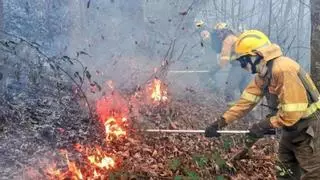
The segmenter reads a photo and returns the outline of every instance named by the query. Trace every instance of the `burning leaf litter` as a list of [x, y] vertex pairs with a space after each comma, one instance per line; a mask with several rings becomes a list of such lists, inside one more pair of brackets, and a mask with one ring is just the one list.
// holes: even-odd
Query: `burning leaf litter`
[[150, 88], [149, 86], [151, 93], [151, 98], [153, 101], [154, 102], [164, 102], [168, 100], [166, 87], [165, 87], [163, 82], [160, 80], [156, 78], [155, 78], [150, 85]]
[[[268, 174], [273, 178], [275, 174], [272, 170], [273, 160], [243, 160], [232, 165], [238, 170], [236, 174], [229, 172], [224, 161], [234, 152], [235, 147], [229, 148], [230, 141], [224, 142], [206, 139], [201, 136], [193, 136], [183, 135], [175, 136], [142, 134], [138, 132], [135, 133], [131, 127], [136, 129], [145, 128], [172, 128], [172, 123], [177, 128], [202, 129], [220, 112], [214, 100], [210, 101], [209, 96], [205, 96], [205, 100], [189, 96], [183, 100], [176, 100], [168, 96], [167, 86], [161, 81], [154, 79], [145, 88], [132, 94], [121, 93], [110, 87], [111, 92], [96, 101], [96, 112], [97, 118], [90, 132], [86, 132], [88, 124], [84, 123], [75, 115], [67, 116], [65, 122], [58, 121], [60, 125], [56, 127], [55, 136], [57, 144], [55, 148], [61, 150], [54, 156], [44, 156], [47, 161], [41, 166], [34, 165], [34, 161], [25, 168], [27, 179], [109, 179], [113, 177], [125, 179], [159, 179], [177, 177], [214, 178], [218, 174], [225, 177], [243, 177], [250, 178]], [[80, 108], [76, 106], [71, 106], [72, 98], [66, 104], [70, 112]], [[255, 171], [259, 167], [264, 167], [263, 171]], [[214, 152], [219, 152], [218, 156]]]
[[[64, 179], [69, 178], [78, 180], [83, 179], [98, 179], [102, 177], [108, 177], [109, 171], [117, 167], [117, 158], [111, 153], [99, 146], [91, 147], [87, 147], [76, 143], [73, 148], [80, 153], [82, 158], [79, 164], [69, 160], [68, 151], [64, 150], [59, 151], [64, 155], [67, 166], [65, 169], [59, 169], [56, 162], [52, 163], [52, 165], [46, 168], [46, 176], [50, 179]], [[117, 92], [114, 89], [113, 82], [109, 81], [107, 83], [112, 90], [111, 95], [106, 95], [96, 101], [96, 113], [98, 116], [99, 122], [104, 126], [105, 140], [105, 144], [117, 142], [115, 141], [126, 138], [128, 134], [128, 119], [129, 111], [128, 104], [124, 98]], [[162, 83], [159, 79], [154, 79], [150, 85], [148, 85], [148, 90], [146, 95], [148, 99], [151, 98], [154, 104], [167, 101], [167, 92]]]

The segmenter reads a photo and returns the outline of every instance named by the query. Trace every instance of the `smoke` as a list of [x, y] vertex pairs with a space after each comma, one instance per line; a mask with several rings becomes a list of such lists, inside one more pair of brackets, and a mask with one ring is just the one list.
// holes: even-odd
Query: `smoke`
[[[250, 1], [225, 1], [221, 2], [213, 1], [182, 0], [148, 1], [139, 0], [135, 1], [120, 0], [72, 1], [64, 1], [60, 0], [52, 1], [31, 2], [27, 1], [25, 3], [9, 0], [4, 3], [4, 30], [16, 34], [39, 44], [44, 51], [51, 55], [64, 55], [75, 56], [78, 51], [86, 52], [90, 56], [82, 56], [81, 60], [95, 78], [102, 84], [109, 80], [113, 80], [117, 88], [131, 89], [144, 82], [154, 73], [154, 69], [160, 67], [163, 61], [167, 60], [166, 55], [173, 41], [175, 41], [174, 49], [171, 57], [169, 70], [208, 70], [217, 64], [216, 54], [210, 51], [210, 44], [200, 45], [200, 33], [194, 26], [195, 20], [203, 20], [208, 30], [217, 22], [228, 22], [237, 33], [247, 29], [259, 29], [267, 33], [270, 29], [272, 41], [280, 44], [287, 55], [295, 57], [299, 49], [299, 61], [306, 67], [309, 63], [309, 48], [299, 48], [296, 42], [299, 38], [302, 47], [309, 47], [309, 40], [310, 20], [307, 15], [309, 11], [305, 10], [305, 15], [302, 16], [302, 26], [308, 28], [301, 30], [297, 35], [289, 30], [296, 28], [298, 21], [295, 16], [300, 5], [297, 1], [286, 3], [274, 2], [271, 16], [272, 20], [270, 24], [267, 8], [270, 2]], [[168, 73], [167, 80], [169, 84], [173, 84], [172, 89], [177, 92], [182, 92], [187, 88], [202, 90], [209, 89], [204, 82], [212, 78], [210, 74], [198, 73], [189, 73], [174, 75]], [[217, 77], [213, 81], [219, 90], [223, 90], [229, 68], [226, 68], [218, 73]], [[287, 11], [294, 15], [286, 15]]]

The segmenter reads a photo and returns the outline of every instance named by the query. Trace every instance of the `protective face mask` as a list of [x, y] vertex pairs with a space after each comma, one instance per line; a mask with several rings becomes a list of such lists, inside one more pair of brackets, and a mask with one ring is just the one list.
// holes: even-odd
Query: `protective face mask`
[[254, 56], [248, 55], [250, 56], [244, 56], [238, 59], [238, 60], [240, 63], [241, 67], [248, 71], [249, 72], [251, 72], [253, 74], [258, 73], [258, 66], [261, 61], [262, 57], [258, 56]]
[[252, 56], [250, 57], [251, 71], [252, 74], [255, 74], [260, 72], [259, 66], [261, 63], [262, 57], [257, 55], [258, 56]]
[[258, 70], [258, 71], [260, 77], [264, 77], [266, 74], [268, 69], [265, 63], [260, 63], [257, 68]]
[[251, 64], [247, 63], [247, 65], [242, 69], [244, 69], [250, 73], [252, 73], [252, 71]]

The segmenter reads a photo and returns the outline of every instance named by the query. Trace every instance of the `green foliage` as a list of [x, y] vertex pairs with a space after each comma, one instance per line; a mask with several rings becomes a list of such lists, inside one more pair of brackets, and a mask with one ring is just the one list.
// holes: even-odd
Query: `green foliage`
[[174, 171], [176, 171], [179, 167], [181, 164], [180, 160], [176, 159], [174, 159], [170, 161], [169, 164], [169, 168]]
[[196, 172], [187, 170], [186, 173], [186, 174], [188, 177], [188, 179], [193, 180], [198, 180], [199, 178], [198, 174]]
[[194, 160], [199, 167], [204, 167], [207, 163], [208, 162], [208, 158], [203, 155], [197, 155], [193, 156], [193, 162]]
[[224, 150], [229, 151], [230, 149], [233, 145], [233, 143], [231, 139], [229, 138], [225, 138], [227, 139], [223, 139], [223, 146]]
[[224, 180], [225, 179], [224, 176], [218, 176], [217, 175], [216, 180]]
[[212, 156], [212, 158], [219, 167], [220, 168], [222, 168], [226, 167], [226, 162], [221, 156], [219, 152], [215, 152]]
[[175, 180], [182, 180], [183, 179], [182, 176], [178, 175], [179, 176], [175, 176], [174, 179]]

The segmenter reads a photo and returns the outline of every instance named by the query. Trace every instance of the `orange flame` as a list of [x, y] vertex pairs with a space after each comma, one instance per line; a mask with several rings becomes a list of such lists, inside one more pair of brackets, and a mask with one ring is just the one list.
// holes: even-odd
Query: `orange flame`
[[[56, 164], [51, 165], [50, 167], [46, 169], [46, 173], [49, 179], [55, 179], [62, 180], [67, 179], [76, 180], [89, 179], [87, 180], [103, 178], [103, 179], [108, 176], [108, 171], [116, 167], [116, 159], [108, 153], [98, 146], [91, 148], [89, 148], [79, 144], [75, 144], [73, 147], [77, 152], [81, 154], [84, 159], [77, 164], [74, 162], [69, 160], [68, 152], [65, 150], [60, 151], [64, 155], [66, 162], [67, 168], [62, 170], [62, 169], [57, 168]], [[106, 84], [112, 89], [112, 93], [108, 96], [104, 96], [96, 102], [96, 111], [99, 117], [100, 122], [105, 128], [106, 141], [112, 141], [127, 136], [127, 131], [128, 121], [127, 116], [129, 112], [127, 103], [118, 93], [114, 91], [114, 86], [111, 80]]]
[[107, 141], [115, 140], [126, 136], [127, 134], [126, 130], [127, 124], [127, 119], [126, 117], [128, 113], [128, 110], [127, 105], [125, 101], [120, 95], [115, 92], [113, 92], [110, 96], [106, 96], [97, 101], [96, 107], [97, 113], [99, 116], [100, 121], [101, 121], [105, 128], [106, 138]]
[[109, 117], [104, 124], [105, 127], [106, 137], [107, 140], [111, 140], [122, 137], [126, 135], [126, 131], [121, 127], [121, 125], [123, 121], [121, 119], [121, 123], [117, 118], [117, 120], [113, 117]]
[[67, 151], [61, 151], [65, 156], [66, 161], [67, 165], [67, 170], [63, 171], [57, 168], [57, 167], [55, 163], [46, 169], [46, 173], [49, 179], [54, 179], [63, 180], [67, 178], [69, 179], [76, 180], [91, 179], [95, 179], [106, 175], [110, 169], [114, 168], [116, 165], [115, 159], [111, 157], [99, 147], [98, 146], [96, 147], [91, 149], [87, 148], [85, 148], [85, 150], [81, 152], [83, 156], [83, 157], [87, 157], [81, 167], [76, 165], [76, 163], [69, 160], [68, 153]]
[[167, 91], [160, 79], [154, 79], [151, 85], [151, 98], [153, 101], [154, 102], [164, 102], [168, 100], [167, 93]]
[[57, 169], [56, 164], [55, 162], [52, 166], [46, 169], [46, 172], [48, 176], [53, 178], [56, 179], [63, 179], [64, 175], [61, 171], [60, 169]]

